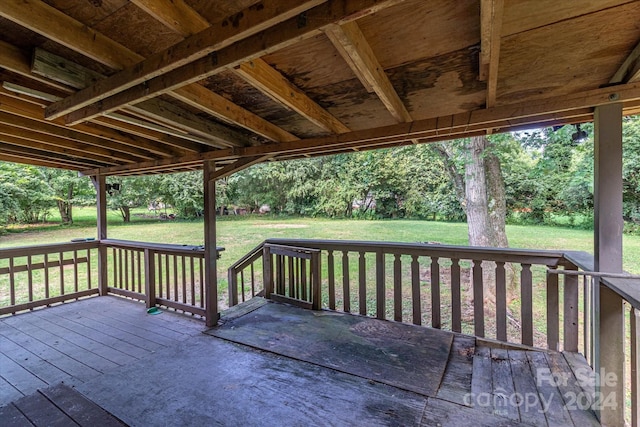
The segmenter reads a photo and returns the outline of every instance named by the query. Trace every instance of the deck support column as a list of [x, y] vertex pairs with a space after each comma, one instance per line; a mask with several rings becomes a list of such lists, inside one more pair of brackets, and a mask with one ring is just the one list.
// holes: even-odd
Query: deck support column
[[217, 293], [217, 257], [216, 234], [216, 212], [215, 189], [215, 179], [213, 176], [215, 172], [215, 162], [211, 161], [204, 161], [203, 173], [204, 185], [204, 240], [205, 252], [204, 256], [205, 272], [205, 292], [206, 298], [205, 302], [206, 320], [206, 325], [209, 327], [215, 326], [219, 318], [217, 303], [218, 298]]
[[[613, 273], [622, 273], [622, 243], [623, 221], [622, 198], [623, 191], [622, 174], [622, 103], [617, 103], [595, 107], [594, 122], [595, 126], [594, 169], [594, 240], [595, 270]], [[625, 338], [624, 306], [622, 298], [601, 282], [596, 289], [596, 324], [594, 354], [596, 377], [596, 392], [599, 397], [595, 402], [602, 402], [601, 408], [595, 409], [603, 425], [610, 426], [624, 425], [624, 410], [625, 396], [624, 392], [625, 366], [624, 346]]]
[[[96, 176], [92, 176], [91, 179], [97, 192], [97, 238], [100, 243], [103, 240], [107, 239], [107, 212], [106, 189], [106, 178], [103, 174]], [[107, 295], [108, 291], [107, 260], [107, 249], [101, 243], [98, 248], [98, 273], [99, 295], [103, 296]]]

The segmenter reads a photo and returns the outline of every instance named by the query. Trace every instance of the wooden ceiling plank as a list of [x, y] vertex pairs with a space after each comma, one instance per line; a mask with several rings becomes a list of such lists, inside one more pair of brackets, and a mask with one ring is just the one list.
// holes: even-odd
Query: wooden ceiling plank
[[171, 47], [153, 55], [133, 67], [128, 68], [112, 76], [76, 93], [49, 107], [46, 113], [46, 118], [57, 118], [67, 114], [150, 79], [159, 76], [195, 60], [206, 56], [237, 41], [257, 33], [278, 23], [296, 16], [326, 0], [263, 0], [260, 7], [250, 7], [236, 15], [238, 19], [232, 23], [227, 19], [191, 36]]
[[324, 130], [334, 133], [345, 133], [351, 130], [331, 114], [306, 95], [303, 91], [294, 85], [285, 77], [262, 59], [257, 58], [249, 62], [242, 64], [234, 71], [251, 84], [276, 101], [293, 110]]
[[221, 72], [229, 68], [238, 66], [242, 63], [294, 44], [313, 36], [332, 23], [342, 24], [376, 12], [404, 1], [405, 0], [335, 0], [309, 9], [305, 14], [303, 20], [293, 18], [268, 28], [261, 32], [243, 39], [212, 54], [175, 69], [163, 75], [151, 79], [104, 99], [100, 102], [86, 106], [67, 115], [67, 123], [73, 124], [106, 112], [111, 112], [126, 105], [152, 98], [191, 83], [197, 82], [207, 77]]
[[640, 41], [622, 64], [608, 83], [614, 84], [623, 83], [631, 83], [640, 80]]
[[0, 67], [4, 68], [15, 73], [34, 80], [56, 89], [63, 91], [69, 94], [73, 92], [69, 87], [49, 79], [37, 75], [33, 75], [30, 68], [30, 55], [15, 46], [0, 40]]
[[138, 162], [142, 159], [152, 159], [153, 157], [147, 155], [143, 156], [136, 156], [126, 153], [121, 152], [122, 147], [108, 140], [90, 135], [87, 135], [75, 130], [57, 126], [50, 123], [31, 119], [15, 115], [0, 111], [0, 122], [16, 128], [31, 130], [67, 140], [71, 143], [78, 144], [79, 149], [83, 148], [90, 152], [105, 155], [124, 162]]
[[191, 84], [178, 89], [172, 92], [172, 97], [201, 110], [220, 119], [236, 124], [245, 128], [274, 142], [292, 141], [300, 139], [294, 135], [253, 113], [237, 105], [220, 95], [213, 92], [198, 84]]
[[359, 27], [356, 20], [342, 25], [332, 25], [325, 32], [334, 45], [359, 78], [366, 81], [365, 87], [371, 87], [397, 122], [411, 122], [412, 118], [376, 57], [372, 49]]
[[178, 33], [185, 37], [195, 34], [206, 29], [210, 26], [209, 22], [182, 0], [132, 0], [130, 1], [167, 27], [172, 29]]
[[481, 0], [481, 39], [480, 68], [479, 79], [482, 81], [487, 81], [487, 92], [486, 107], [490, 108], [494, 107], [496, 103], [498, 76], [500, 52], [502, 24], [504, 11], [504, 0]]

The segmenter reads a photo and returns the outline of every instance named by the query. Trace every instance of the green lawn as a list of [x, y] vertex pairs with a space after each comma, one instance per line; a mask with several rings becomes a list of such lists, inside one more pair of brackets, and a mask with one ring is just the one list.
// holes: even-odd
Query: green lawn
[[[240, 217], [225, 217], [217, 221], [218, 245], [226, 247], [219, 266], [220, 273], [226, 272], [226, 268], [266, 238], [293, 238], [415, 242], [439, 242], [444, 244], [467, 245], [467, 227], [465, 223], [454, 223], [408, 220], [339, 220], [320, 218], [287, 218], [267, 216], [244, 216]], [[154, 242], [196, 245], [203, 244], [203, 220], [185, 221], [165, 221], [133, 216], [134, 222], [125, 225], [117, 212], [108, 212], [109, 238]], [[593, 231], [555, 227], [510, 225], [507, 229], [510, 246], [516, 248], [584, 250], [592, 253], [593, 243]], [[0, 248], [62, 242], [81, 237], [95, 237], [95, 210], [91, 208], [75, 209], [76, 226], [68, 227], [53, 225], [37, 231], [14, 231], [0, 237]], [[627, 271], [640, 275], [640, 236], [624, 236], [624, 266]], [[145, 212], [135, 211], [139, 215]]]

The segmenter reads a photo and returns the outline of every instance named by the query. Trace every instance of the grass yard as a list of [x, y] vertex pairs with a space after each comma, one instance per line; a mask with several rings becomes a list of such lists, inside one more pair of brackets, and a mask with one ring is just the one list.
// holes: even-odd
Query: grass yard
[[[218, 244], [227, 248], [219, 262], [219, 274], [226, 274], [226, 268], [266, 238], [292, 238], [416, 242], [436, 242], [455, 245], [467, 245], [467, 227], [465, 223], [454, 223], [406, 220], [343, 220], [320, 218], [288, 218], [268, 216], [219, 217], [217, 224]], [[143, 217], [146, 211], [134, 211], [131, 224], [124, 224], [117, 212], [110, 211], [108, 215], [109, 231], [109, 238], [151, 242], [196, 245], [203, 245], [203, 221], [161, 220]], [[507, 230], [510, 246], [515, 248], [579, 250], [593, 252], [593, 232], [559, 227], [508, 225]], [[0, 237], [0, 248], [64, 242], [80, 237], [96, 237], [95, 222], [95, 208], [81, 208], [74, 211], [76, 224], [71, 227], [52, 225], [31, 230], [27, 228], [16, 230]], [[624, 236], [624, 269], [640, 275], [640, 236]]]

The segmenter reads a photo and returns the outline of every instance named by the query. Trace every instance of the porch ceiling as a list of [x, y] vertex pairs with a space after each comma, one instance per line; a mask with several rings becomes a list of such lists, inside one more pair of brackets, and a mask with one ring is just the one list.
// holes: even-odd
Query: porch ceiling
[[258, 162], [441, 140], [526, 127], [592, 121], [594, 106], [622, 101], [625, 115], [640, 113], [640, 0], [609, 0], [573, 2], [512, 0], [263, 0], [259, 1], [149, 0], [2, 0], [0, 12], [0, 160], [66, 168], [89, 174], [119, 175], [181, 171], [201, 168], [203, 160], [216, 160], [219, 177]]

